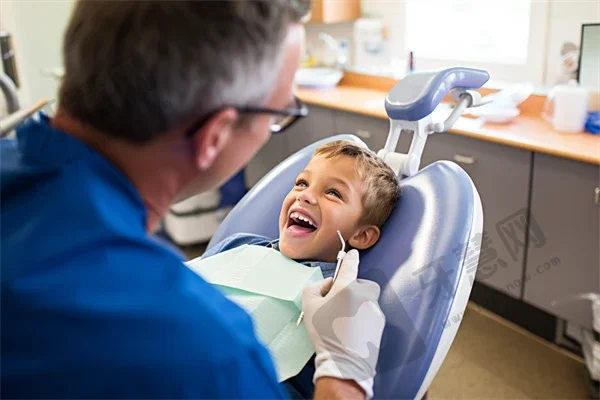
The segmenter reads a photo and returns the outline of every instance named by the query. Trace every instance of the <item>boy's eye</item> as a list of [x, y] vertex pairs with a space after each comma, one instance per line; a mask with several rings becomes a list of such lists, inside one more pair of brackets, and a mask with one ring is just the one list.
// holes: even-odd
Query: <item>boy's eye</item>
[[335, 189], [331, 189], [327, 191], [327, 194], [330, 194], [339, 198], [340, 199], [342, 199], [342, 197], [340, 193], [336, 190]]
[[296, 180], [295, 186], [300, 187], [307, 187], [308, 185], [306, 181], [301, 179], [297, 181]]

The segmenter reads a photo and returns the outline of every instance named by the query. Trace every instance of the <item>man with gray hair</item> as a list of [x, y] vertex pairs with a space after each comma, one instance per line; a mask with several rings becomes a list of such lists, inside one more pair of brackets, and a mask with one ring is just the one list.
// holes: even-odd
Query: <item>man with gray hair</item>
[[[151, 235], [174, 202], [219, 186], [244, 166], [267, 141], [271, 133], [284, 129], [307, 112], [291, 92], [305, 30], [300, 22], [310, 8], [309, 0], [134, 1], [130, 2], [80, 1], [76, 5], [64, 37], [65, 76], [60, 89], [59, 108], [52, 119], [42, 114], [25, 122], [17, 131], [17, 140], [3, 140], [0, 146], [2, 209], [2, 282], [1, 392], [2, 398], [286, 398], [268, 353], [255, 336], [249, 316], [184, 265], [182, 256]], [[305, 290], [303, 309], [308, 330], [316, 349], [315, 398], [371, 398], [377, 356], [360, 358], [358, 348], [378, 349], [383, 327], [378, 306], [379, 286], [356, 279], [359, 258], [351, 251], [335, 284], [323, 281]], [[342, 332], [333, 333], [333, 321], [343, 318]], [[352, 316], [366, 301], [370, 306], [361, 308], [362, 323]]]

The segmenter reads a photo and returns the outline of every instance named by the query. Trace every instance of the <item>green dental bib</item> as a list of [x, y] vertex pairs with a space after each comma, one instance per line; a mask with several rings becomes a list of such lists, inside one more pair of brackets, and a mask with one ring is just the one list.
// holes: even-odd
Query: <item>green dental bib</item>
[[275, 249], [254, 245], [244, 245], [206, 258], [191, 261], [185, 264], [204, 279], [214, 285], [229, 299], [243, 308], [252, 318], [256, 334], [259, 339], [270, 352], [276, 368], [279, 382], [283, 381], [298, 374], [314, 353], [314, 348], [303, 323], [296, 327], [296, 323], [301, 311], [301, 297], [304, 287], [323, 279], [321, 269], [308, 267], [289, 259]]

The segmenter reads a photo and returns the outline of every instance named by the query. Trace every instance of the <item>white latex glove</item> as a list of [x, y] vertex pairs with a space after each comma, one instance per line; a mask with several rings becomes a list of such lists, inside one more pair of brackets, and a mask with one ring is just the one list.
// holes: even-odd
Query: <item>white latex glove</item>
[[363, 388], [369, 400], [373, 395], [373, 383], [385, 321], [385, 317], [378, 304], [380, 289], [379, 284], [367, 280], [357, 279], [359, 260], [358, 250], [351, 250], [344, 257], [335, 283], [329, 278], [305, 288], [302, 298], [305, 324], [316, 351], [314, 382], [319, 378], [324, 376], [353, 380]]

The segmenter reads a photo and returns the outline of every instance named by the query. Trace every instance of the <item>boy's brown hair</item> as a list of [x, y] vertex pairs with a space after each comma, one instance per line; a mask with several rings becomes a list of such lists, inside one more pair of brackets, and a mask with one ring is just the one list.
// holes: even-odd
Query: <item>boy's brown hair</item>
[[381, 229], [395, 207], [401, 194], [398, 177], [389, 166], [372, 151], [367, 148], [349, 141], [339, 140], [324, 144], [314, 151], [314, 156], [322, 156], [331, 159], [341, 156], [348, 156], [355, 160], [359, 176], [365, 184], [362, 196], [362, 204], [364, 208], [364, 212], [361, 223], [377, 225]]

